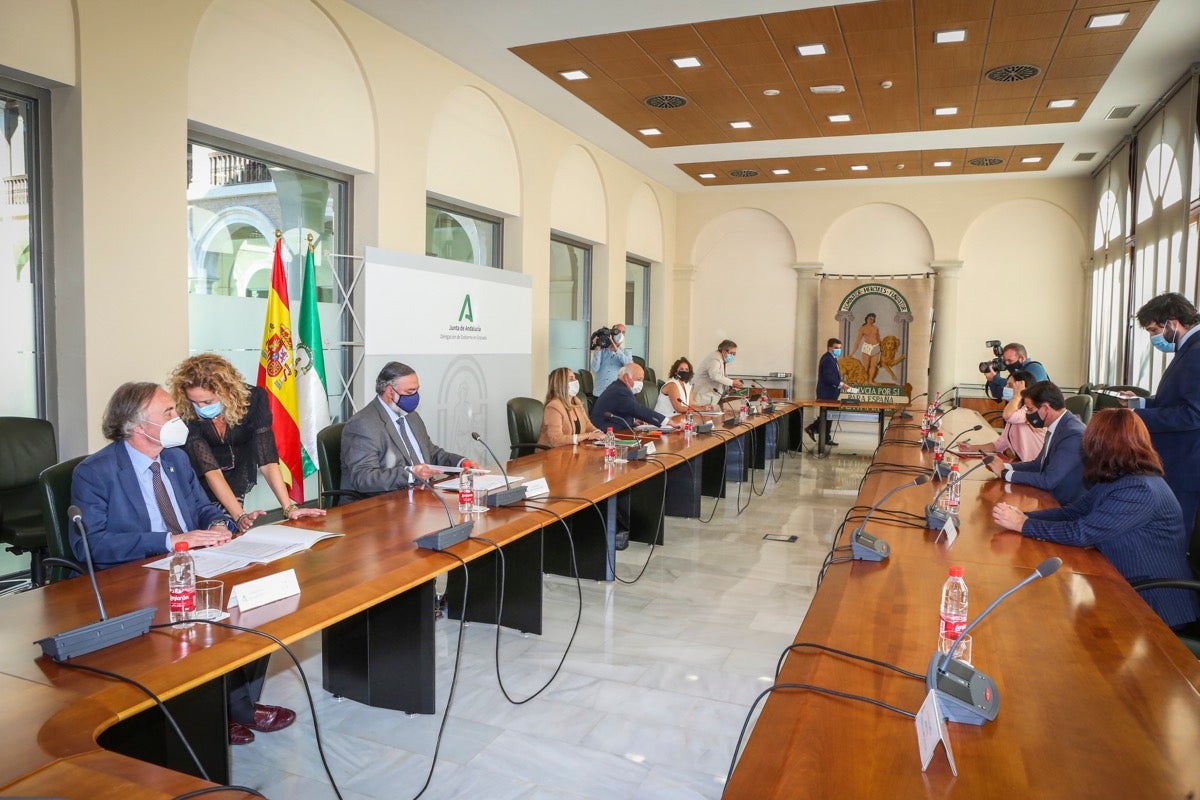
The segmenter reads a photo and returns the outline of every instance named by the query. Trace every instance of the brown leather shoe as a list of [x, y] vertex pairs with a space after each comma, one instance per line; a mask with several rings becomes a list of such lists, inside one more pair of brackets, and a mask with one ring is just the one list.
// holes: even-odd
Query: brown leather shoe
[[242, 745], [252, 743], [255, 739], [254, 733], [248, 727], [241, 723], [230, 721], [228, 724], [228, 729], [229, 741], [231, 745]]
[[255, 704], [254, 721], [245, 726], [253, 730], [266, 733], [275, 732], [291, 725], [295, 720], [296, 716], [294, 711], [283, 707], [260, 704]]

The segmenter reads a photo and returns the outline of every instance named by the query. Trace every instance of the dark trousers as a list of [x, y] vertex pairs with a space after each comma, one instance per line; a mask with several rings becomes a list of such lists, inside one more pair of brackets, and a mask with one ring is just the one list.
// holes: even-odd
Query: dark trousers
[[255, 707], [261, 696], [269, 661], [269, 655], [234, 670], [227, 677], [228, 687], [227, 701], [230, 721], [247, 725], [253, 722]]

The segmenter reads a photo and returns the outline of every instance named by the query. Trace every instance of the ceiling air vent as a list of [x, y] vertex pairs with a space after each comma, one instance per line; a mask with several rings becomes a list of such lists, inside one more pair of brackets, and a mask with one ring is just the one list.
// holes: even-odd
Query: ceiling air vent
[[736, 169], [729, 172], [729, 176], [736, 178], [751, 178], [756, 177], [760, 174], [757, 170], [751, 169]]
[[969, 159], [968, 163], [974, 166], [985, 167], [997, 166], [1003, 163], [1003, 159], [996, 157], [981, 157], [977, 158]]
[[688, 100], [683, 96], [667, 94], [660, 94], [647, 97], [644, 101], [647, 106], [659, 109], [672, 109], [679, 108], [687, 104]]
[[1091, 161], [1098, 154], [1095, 152], [1082, 152], [1074, 155], [1073, 161], [1080, 162], [1084, 162]]
[[1115, 120], [1128, 119], [1133, 113], [1137, 107], [1135, 104], [1131, 106], [1125, 106], [1113, 107], [1104, 119], [1111, 120]]
[[1039, 74], [1040, 70], [1037, 66], [1025, 64], [1015, 64], [998, 67], [986, 72], [987, 79], [994, 82], [1005, 83], [1017, 82], [1033, 78]]

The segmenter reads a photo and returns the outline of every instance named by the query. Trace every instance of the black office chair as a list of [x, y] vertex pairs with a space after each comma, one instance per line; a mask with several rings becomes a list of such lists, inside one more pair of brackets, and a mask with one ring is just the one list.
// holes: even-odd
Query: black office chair
[[318, 432], [316, 441], [318, 460], [318, 473], [322, 506], [328, 508], [365, 497], [362, 493], [340, 489], [342, 472], [341, 457], [341, 446], [344, 423], [335, 423]]
[[542, 402], [533, 398], [517, 397], [509, 400], [506, 405], [508, 426], [511, 445], [510, 450], [510, 458], [515, 458], [532, 453], [539, 449], [549, 449], [548, 446], [536, 443], [540, 434], [543, 418], [544, 406]]
[[[1170, 589], [1191, 591], [1200, 593], [1200, 580], [1182, 580], [1160, 579], [1144, 581], [1133, 585], [1134, 590], [1141, 592], [1152, 589]], [[1200, 660], [1200, 619], [1176, 631], [1179, 640]]]
[[649, 409], [653, 409], [657, 401], [657, 397], [660, 391], [656, 384], [646, 380], [643, 384], [642, 390], [636, 399], [642, 405]]
[[1065, 407], [1083, 422], [1087, 424], [1092, 418], [1094, 397], [1088, 394], [1077, 394], [1065, 397]]
[[593, 406], [595, 400], [594, 391], [594, 375], [590, 370], [583, 369], [575, 371], [576, 377], [580, 384], [579, 397], [589, 412]]
[[656, 372], [653, 368], [646, 366], [643, 367], [644, 375], [644, 383], [652, 386], [658, 384]]
[[39, 493], [38, 475], [58, 461], [53, 425], [46, 420], [20, 417], [0, 417], [0, 541], [15, 555], [29, 553], [31, 557], [29, 574], [32, 585], [39, 586], [45, 582], [43, 559], [47, 553], [47, 535]]
[[49, 467], [39, 473], [39, 482], [43, 514], [46, 524], [48, 554], [46, 576], [47, 582], [51, 583], [71, 577], [76, 573], [83, 574], [85, 569], [76, 559], [70, 545], [70, 523], [67, 513], [71, 503], [71, 484], [74, 470], [87, 456], [79, 456]]

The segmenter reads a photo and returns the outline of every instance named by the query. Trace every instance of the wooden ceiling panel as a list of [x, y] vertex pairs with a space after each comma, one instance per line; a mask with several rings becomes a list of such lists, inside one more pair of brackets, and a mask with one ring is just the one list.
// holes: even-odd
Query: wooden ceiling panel
[[973, 69], [977, 75], [984, 59], [985, 47], [981, 39], [979, 44], [969, 46], [964, 44], [952, 45], [932, 46], [928, 48], [918, 48], [917, 62], [920, 70], [933, 69], [960, 69], [964, 68]]
[[958, 107], [961, 115], [970, 112], [974, 105], [977, 95], [977, 88], [973, 85], [964, 87], [952, 87], [933, 89], [922, 88], [920, 94], [921, 107], [920, 111], [922, 116], [931, 115], [935, 107]]
[[1032, 64], [1044, 71], [1054, 55], [1059, 39], [1034, 39], [1017, 42], [989, 43], [984, 60], [984, 71], [1012, 64]]
[[992, 20], [987, 40], [992, 43], [1011, 43], [1051, 37], [1058, 38], [1065, 28], [1070, 12], [1068, 8], [1067, 10], [1025, 14], [1017, 16], [998, 16]]
[[585, 58], [602, 69], [613, 78], [655, 75], [661, 74], [661, 69], [631, 37], [626, 34], [620, 33], [570, 40]]
[[586, 60], [582, 54], [568, 41], [558, 41], [512, 48], [512, 52], [535, 68], [561, 82], [558, 72], [581, 67]]
[[[1087, 29], [1087, 22], [1093, 16], [1105, 14], [1123, 13], [1127, 12], [1128, 16], [1124, 23], [1119, 30], [1138, 30], [1144, 23], [1146, 18], [1155, 6], [1155, 0], [1150, 0], [1146, 2], [1133, 2], [1121, 4], [1109, 4], [1086, 7], [1081, 4], [1070, 16], [1064, 34], [1068, 36], [1094, 34], [1098, 29]], [[1119, 29], [1108, 28], [1099, 30], [1107, 32]]]
[[696, 90], [713, 89], [721, 89], [736, 90], [738, 85], [729, 74], [724, 67], [717, 63], [714, 55], [713, 60], [698, 68], [678, 69], [672, 68], [669, 74], [670, 78], [680, 89], [686, 97]]
[[911, 54], [915, 51], [914, 31], [910, 28], [895, 28], [880, 30], [872, 30], [852, 33], [847, 31], [844, 35], [847, 51], [852, 59], [872, 58], [884, 54], [900, 53]]
[[[952, 23], [933, 25], [919, 25], [916, 30], [915, 41], [918, 51], [953, 51], [966, 48], [983, 46], [989, 38], [988, 34], [989, 28], [988, 21], [984, 19], [971, 21], [960, 20]], [[937, 43], [934, 34], [951, 29], [965, 31], [965, 41], [950, 43]]]
[[785, 69], [781, 58], [773, 47], [764, 47], [760, 44], [739, 44], [737, 45], [716, 45], [712, 49], [723, 65], [728, 68], [745, 66], [778, 65], [780, 69]]
[[902, 152], [882, 153], [878, 154], [878, 161], [881, 175], [885, 177], [906, 177], [916, 174], [920, 174], [921, 155], [920, 151], [900, 151]]
[[899, 28], [913, 28], [914, 22], [911, 0], [883, 0], [875, 2], [838, 6], [835, 11], [843, 32], [848, 33]]
[[982, 99], [977, 99], [974, 112], [976, 116], [980, 115], [1003, 114], [1028, 114], [1033, 107], [1034, 98], [1029, 96], [1024, 98], [1012, 98], [988, 100]]
[[630, 37], [647, 52], [669, 54], [668, 58], [696, 54], [692, 51], [701, 49], [708, 51], [708, 46], [693, 25], [687, 24], [629, 32]]
[[994, 17], [1026, 15], [1045, 12], [1060, 11], [1070, 12], [1075, 6], [1074, 0], [995, 0], [993, 11]]
[[728, 73], [735, 82], [742, 85], [770, 83], [780, 87], [793, 85], [792, 76], [784, 64], [780, 61], [767, 64], [760, 64], [727, 66]]
[[850, 122], [837, 123], [829, 122], [827, 118], [823, 116], [815, 115], [816, 125], [821, 132], [822, 136], [834, 136], [865, 135], [870, 133], [869, 126], [860, 113], [857, 117], [853, 115]]
[[977, 112], [972, 119], [971, 127], [976, 128], [983, 128], [1016, 126], [1025, 124], [1027, 117], [1026, 113], [1005, 114], [1001, 113], [997, 114], [981, 114]]
[[913, 74], [916, 68], [915, 52], [897, 52], [895, 53], [876, 53], [853, 61], [853, 68], [856, 74], [871, 74], [890, 73], [899, 77]]
[[1123, 29], [1106, 33], [1096, 32], [1091, 32], [1087, 35], [1063, 37], [1054, 58], [1073, 58], [1112, 54], [1123, 54], [1136, 35], [1137, 30], [1127, 30]]
[[980, 75], [979, 67], [948, 70], [923, 70], [919, 73], [920, 89], [923, 93], [930, 90], [939, 90], [963, 87], [969, 87], [974, 90], [978, 87]]
[[[684, 90], [673, 82], [659, 76], [645, 77], [638, 76], [619, 79], [613, 81], [640, 104], [648, 97], [660, 94], [682, 94]], [[737, 91], [735, 87], [731, 87], [731, 91]]]
[[855, 73], [848, 58], [838, 58], [826, 56], [817, 58], [792, 60], [786, 61], [797, 85], [804, 88], [814, 85], [823, 85], [833, 83], [839, 83], [844, 84], [853, 83]]
[[768, 30], [780, 45], [785, 48], [799, 44], [815, 42], [835, 38], [840, 40], [842, 32], [832, 6], [807, 10], [793, 11], [764, 15], [762, 19]]
[[1025, 97], [1031, 98], [1036, 96], [1043, 82], [1043, 74], [1027, 80], [1009, 83], [992, 81], [985, 78], [979, 84], [978, 98], [985, 100], [995, 100]]
[[711, 47], [756, 43], [765, 44], [772, 40], [761, 16], [752, 16], [696, 23], [694, 27], [703, 40]]
[[1120, 58], [1121, 54], [1109, 54], [1080, 58], [1055, 58], [1046, 73], [1046, 79], [1052, 79], [1103, 76], [1107, 76]]
[[1065, 109], [1048, 109], [1044, 105], [1039, 109], [1035, 104], [1035, 109], [1028, 114], [1027, 125], [1072, 122], [1080, 121], [1087, 108], [1082, 101], [1073, 107]]
[[915, 4], [915, 22], [918, 27], [958, 27], [964, 21], [987, 21], [992, 11], [993, 0], [922, 0]]

